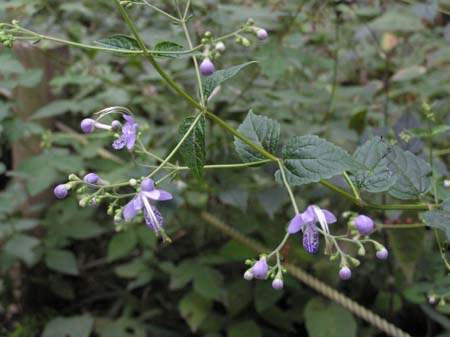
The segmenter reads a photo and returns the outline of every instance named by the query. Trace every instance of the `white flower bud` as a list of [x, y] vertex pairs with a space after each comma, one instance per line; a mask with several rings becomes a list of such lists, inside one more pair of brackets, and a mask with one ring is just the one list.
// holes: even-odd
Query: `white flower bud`
[[215, 50], [221, 53], [225, 51], [226, 47], [224, 43], [221, 41], [219, 42], [215, 45]]

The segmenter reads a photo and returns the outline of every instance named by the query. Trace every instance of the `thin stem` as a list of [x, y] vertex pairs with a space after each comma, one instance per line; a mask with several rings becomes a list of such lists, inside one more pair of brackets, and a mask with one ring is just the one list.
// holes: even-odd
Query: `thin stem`
[[[164, 159], [148, 151], [140, 138], [138, 138], [138, 144], [140, 145], [141, 149], [141, 151], [140, 152], [145, 154], [149, 156], [158, 161], [163, 162], [164, 160]], [[167, 163], [169, 167], [174, 168], [172, 167], [176, 167], [176, 166], [170, 163]]]
[[180, 19], [177, 18], [168, 13], [161, 9], [156, 6], [153, 5], [146, 0], [142, 0], [144, 4], [151, 8], [160, 13], [177, 22], [181, 22]]
[[170, 160], [175, 154], [196, 126], [198, 122], [203, 115], [202, 114], [198, 114], [189, 128], [183, 136], [178, 143], [170, 153], [159, 166], [159, 167], [149, 174], [148, 177], [150, 178], [157, 174]]
[[172, 177], [173, 176], [175, 176], [178, 172], [178, 170], [176, 169], [167, 174], [157, 181], [156, 180], [155, 184], [158, 185], [164, 181], [165, 180]]
[[346, 173], [348, 172], [344, 172], [343, 174], [345, 179], [352, 190], [356, 199], [361, 200], [361, 198], [357, 188], [356, 187], [353, 183], [348, 174]]
[[450, 265], [449, 261], [448, 261], [444, 250], [441, 244], [439, 234], [437, 229], [434, 229], [434, 231], [436, 239], [438, 246], [439, 252], [443, 261], [449, 271], [450, 271]]
[[291, 188], [287, 180], [283, 164], [281, 160], [278, 160], [278, 165], [280, 169], [281, 177], [286, 189], [287, 190], [296, 215], [300, 213], [296, 202], [295, 197]]
[[278, 254], [278, 253], [283, 247], [287, 241], [290, 235], [291, 234], [287, 232], [284, 237], [282, 241], [280, 243], [271, 253], [267, 255], [267, 259], [270, 259], [273, 255]]
[[[201, 104], [205, 106], [206, 105], [206, 101], [204, 95], [201, 76], [198, 63], [196, 56], [192, 56], [192, 60], [194, 64], [196, 76], [198, 84], [198, 90], [200, 94]], [[183, 18], [181, 21], [181, 23], [186, 39], [188, 43], [189, 48], [192, 49], [192, 43], [185, 19]], [[186, 9], [185, 14], [188, 10], [187, 6]]]

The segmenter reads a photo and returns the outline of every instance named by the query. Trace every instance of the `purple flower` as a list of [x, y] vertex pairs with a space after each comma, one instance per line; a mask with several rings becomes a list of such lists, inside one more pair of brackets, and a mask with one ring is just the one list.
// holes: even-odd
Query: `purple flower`
[[83, 119], [80, 125], [81, 128], [84, 133], [89, 134], [87, 133], [91, 133], [94, 131], [96, 122], [94, 119], [86, 118], [84, 119]]
[[258, 28], [256, 35], [257, 33], [257, 37], [259, 40], [263, 40], [267, 39], [268, 35], [268, 32], [264, 29], [260, 28], [259, 30]]
[[255, 279], [265, 279], [267, 275], [269, 267], [266, 261], [266, 257], [264, 256], [262, 256], [254, 265], [252, 269], [252, 272]]
[[336, 222], [336, 217], [332, 213], [327, 210], [312, 205], [307, 208], [305, 212], [296, 215], [291, 221], [287, 229], [288, 233], [293, 234], [299, 232], [301, 229], [303, 232], [303, 245], [305, 249], [308, 253], [313, 254], [317, 253], [319, 248], [319, 235], [317, 225], [316, 227], [317, 222], [321, 223], [322, 222], [326, 225]]
[[357, 229], [360, 234], [364, 236], [370, 234], [374, 229], [374, 225], [373, 220], [369, 217], [365, 215], [360, 215], [353, 219], [353, 222]]
[[59, 199], [63, 199], [67, 197], [68, 193], [68, 190], [66, 184], [60, 184], [55, 187], [53, 192], [54, 192], [55, 197]]
[[118, 139], [113, 142], [112, 147], [117, 150], [121, 149], [126, 146], [129, 150], [133, 149], [136, 141], [137, 133], [139, 126], [138, 122], [135, 122], [134, 118], [130, 115], [123, 114], [123, 118], [127, 121], [122, 128], [122, 135]]
[[279, 290], [283, 288], [284, 286], [283, 280], [278, 278], [276, 278], [272, 283], [272, 287], [277, 290]]
[[215, 67], [211, 60], [209, 58], [205, 58], [200, 65], [200, 70], [201, 74], [205, 76], [209, 76], [213, 74], [215, 71]]
[[155, 189], [153, 180], [149, 178], [145, 178], [141, 184], [141, 192], [137, 193], [136, 197], [133, 199], [124, 207], [123, 214], [124, 219], [128, 222], [137, 215], [139, 211], [143, 209], [145, 222], [151, 228], [158, 233], [163, 225], [163, 218], [158, 209], [149, 202], [154, 201], [164, 201], [173, 199], [171, 193], [163, 190]]
[[381, 260], [383, 260], [387, 259], [389, 254], [387, 249], [384, 246], [383, 248], [377, 251], [376, 253], [376, 257]]
[[99, 180], [99, 178], [97, 174], [93, 173], [89, 173], [84, 176], [83, 181], [90, 184], [96, 184]]
[[351, 278], [352, 274], [351, 270], [347, 266], [343, 267], [339, 270], [339, 276], [341, 280], [347, 280]]

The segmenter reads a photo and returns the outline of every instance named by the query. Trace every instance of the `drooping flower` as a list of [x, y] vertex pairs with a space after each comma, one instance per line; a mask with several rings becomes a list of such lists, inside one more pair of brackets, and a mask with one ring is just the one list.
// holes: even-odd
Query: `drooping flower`
[[98, 183], [100, 179], [98, 175], [94, 173], [89, 173], [84, 176], [83, 181], [90, 184], [97, 184], [97, 181]]
[[252, 280], [254, 276], [252, 271], [251, 270], [250, 268], [249, 270], [247, 270], [244, 274], [244, 276], [243, 276], [245, 280], [250, 281]]
[[92, 133], [95, 129], [96, 128], [108, 130], [111, 130], [112, 126], [101, 123], [93, 119], [89, 118], [86, 118], [82, 120], [80, 126], [83, 132], [87, 134]]
[[67, 197], [68, 193], [67, 185], [65, 184], [60, 184], [55, 187], [53, 192], [54, 192], [55, 197], [59, 199], [63, 199]]
[[303, 230], [303, 246], [308, 253], [314, 254], [318, 252], [319, 246], [319, 235], [317, 225], [318, 222], [322, 226], [324, 231], [328, 232], [328, 228], [327, 225], [336, 222], [336, 217], [329, 211], [318, 207], [314, 205], [310, 205], [304, 212], [296, 215], [291, 221], [287, 229], [288, 233], [293, 234]]
[[341, 280], [347, 280], [351, 278], [352, 274], [351, 269], [346, 266], [343, 266], [339, 271], [339, 276]]
[[376, 252], [376, 257], [381, 260], [383, 260], [387, 259], [389, 254], [387, 249], [384, 247], [382, 248]]
[[213, 74], [215, 71], [215, 67], [212, 61], [207, 57], [201, 62], [200, 66], [200, 70], [201, 74], [205, 76], [209, 76]]
[[275, 278], [272, 283], [272, 287], [277, 290], [279, 290], [283, 288], [284, 286], [283, 280], [279, 278]]
[[265, 256], [261, 256], [259, 260], [253, 265], [252, 272], [255, 279], [265, 279], [267, 275], [269, 268], [268, 264], [267, 263], [266, 258]]
[[165, 201], [170, 200], [173, 198], [171, 193], [163, 190], [155, 189], [153, 180], [149, 178], [145, 178], [141, 184], [141, 190], [125, 207], [123, 211], [123, 218], [128, 222], [138, 214], [140, 210], [143, 210], [146, 224], [156, 232], [161, 231], [163, 224], [163, 218], [161, 214], [155, 206], [150, 203], [154, 201]]
[[374, 225], [373, 220], [369, 217], [365, 215], [359, 215], [353, 219], [353, 222], [359, 233], [364, 236], [370, 234], [374, 229]]
[[128, 150], [133, 149], [135, 144], [139, 125], [131, 115], [124, 114], [122, 115], [126, 122], [122, 128], [122, 134], [118, 139], [113, 142], [112, 147], [117, 150], [121, 149], [126, 146]]

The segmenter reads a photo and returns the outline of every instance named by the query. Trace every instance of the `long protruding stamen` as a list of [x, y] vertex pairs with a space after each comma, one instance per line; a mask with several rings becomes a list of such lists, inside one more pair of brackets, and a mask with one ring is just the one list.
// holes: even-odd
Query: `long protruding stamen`
[[154, 213], [153, 209], [148, 200], [145, 196], [143, 196], [141, 197], [144, 204], [144, 206], [151, 219], [157, 228], [158, 231], [162, 230], [161, 229], [161, 225], [157, 219], [156, 215]]
[[95, 124], [95, 128], [109, 130], [110, 130], [113, 128], [109, 125], [107, 125], [102, 123], [96, 122]]
[[314, 205], [312, 205], [314, 211], [316, 215], [322, 229], [325, 234], [324, 236], [326, 244], [326, 250], [325, 250], [327, 253], [330, 248], [328, 236], [330, 233], [328, 225], [324, 212], [318, 206]]

